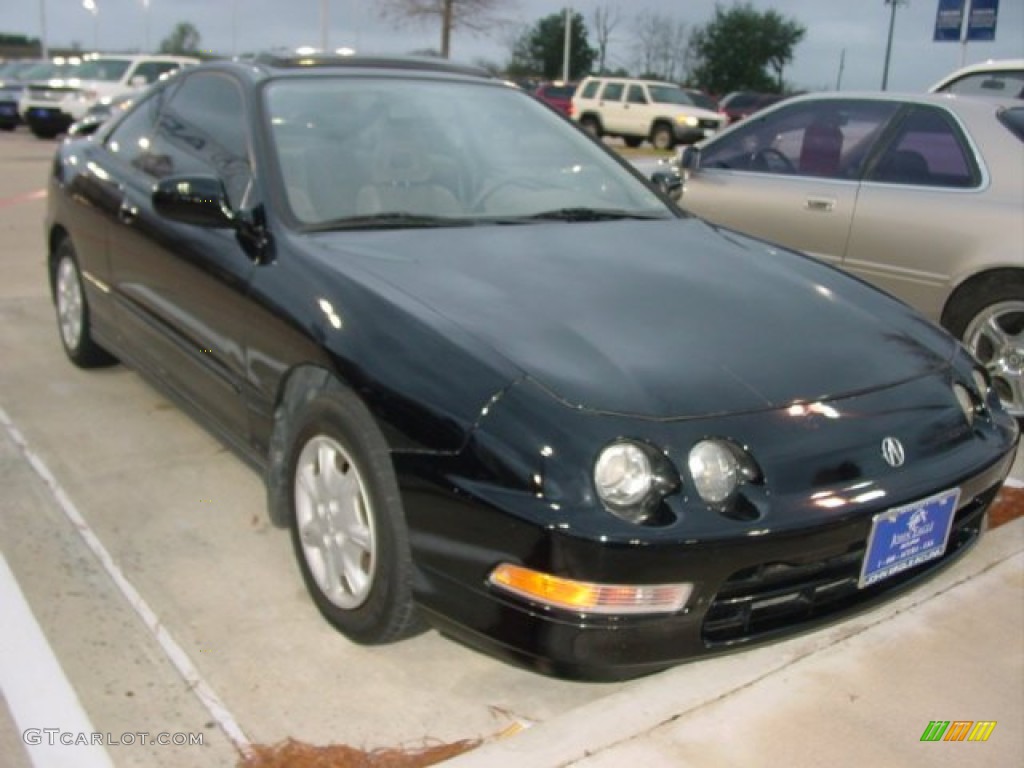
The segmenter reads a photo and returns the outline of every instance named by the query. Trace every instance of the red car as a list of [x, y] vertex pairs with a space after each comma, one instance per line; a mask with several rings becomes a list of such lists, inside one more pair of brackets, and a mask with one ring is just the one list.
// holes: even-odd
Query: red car
[[540, 83], [534, 92], [535, 97], [553, 107], [567, 116], [571, 116], [572, 98], [576, 88], [576, 83], [565, 83], [561, 81]]

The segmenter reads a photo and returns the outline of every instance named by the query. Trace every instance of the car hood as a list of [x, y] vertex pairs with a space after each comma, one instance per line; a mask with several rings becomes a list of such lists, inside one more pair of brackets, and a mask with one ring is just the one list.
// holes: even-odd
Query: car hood
[[854, 279], [806, 257], [709, 225], [698, 219], [561, 223], [337, 233], [312, 236], [323, 245], [322, 258], [337, 267], [358, 265], [398, 290], [399, 298], [420, 309], [426, 306], [484, 342], [567, 404], [584, 409], [655, 418], [682, 418], [758, 410], [840, 397], [906, 381], [945, 366], [953, 353], [953, 340], [908, 307]]

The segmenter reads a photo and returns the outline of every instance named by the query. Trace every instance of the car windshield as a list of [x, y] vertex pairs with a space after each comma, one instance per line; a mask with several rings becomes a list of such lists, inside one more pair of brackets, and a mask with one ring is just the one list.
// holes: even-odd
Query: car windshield
[[58, 62], [46, 61], [37, 62], [19, 73], [19, 78], [24, 81], [31, 81], [67, 77], [73, 73], [77, 74], [80, 64], [79, 60]]
[[521, 90], [494, 83], [347, 76], [284, 78], [270, 82], [265, 90], [265, 109], [286, 199], [297, 221], [311, 229], [447, 226], [523, 223], [554, 220], [567, 222], [605, 220], [609, 218], [666, 218], [677, 215], [646, 185], [588, 137]]
[[676, 104], [680, 105], [693, 106], [694, 102], [682, 88], [666, 85], [652, 85], [647, 88], [652, 100], [656, 103]]
[[79, 78], [85, 80], [116, 82], [122, 78], [130, 65], [130, 61], [119, 59], [98, 58], [85, 61], [74, 75]]

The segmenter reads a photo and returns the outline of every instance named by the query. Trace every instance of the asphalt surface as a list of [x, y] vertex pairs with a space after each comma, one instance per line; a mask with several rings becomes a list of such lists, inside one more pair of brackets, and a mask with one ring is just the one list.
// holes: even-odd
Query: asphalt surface
[[[826, 630], [753, 651], [687, 665], [642, 680], [617, 684], [587, 684], [553, 680], [500, 663], [431, 632], [394, 646], [368, 649], [350, 644], [322, 621], [305, 594], [286, 533], [268, 526], [261, 480], [199, 426], [124, 367], [85, 373], [69, 365], [61, 350], [45, 281], [42, 194], [54, 146], [22, 131], [0, 135], [0, 558], [0, 766], [231, 766], [244, 746], [292, 738], [315, 744], [343, 743], [367, 749], [481, 737], [487, 744], [450, 764], [467, 766], [770, 765], [864, 765], [1024, 764], [1024, 519], [996, 528], [959, 564], [898, 601]], [[988, 743], [921, 744], [922, 730], [934, 719], [998, 721]], [[61, 737], [81, 741], [80, 734], [101, 734], [103, 745], [60, 745]], [[185, 743], [149, 744], [160, 734]], [[1013, 476], [1024, 482], [1020, 461]]]

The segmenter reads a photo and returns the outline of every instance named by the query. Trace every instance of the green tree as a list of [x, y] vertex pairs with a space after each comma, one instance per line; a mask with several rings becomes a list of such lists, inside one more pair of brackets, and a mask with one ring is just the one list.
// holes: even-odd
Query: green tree
[[159, 49], [160, 53], [183, 55], [195, 55], [199, 53], [200, 34], [196, 27], [188, 22], [180, 22], [175, 26], [170, 35], [161, 42]]
[[[510, 75], [537, 75], [549, 79], [561, 79], [563, 72], [565, 33], [565, 13], [555, 13], [541, 19], [532, 26], [523, 31], [513, 44], [512, 57], [507, 69]], [[580, 13], [572, 12], [570, 38], [569, 79], [578, 79], [590, 72], [597, 55], [596, 51], [589, 44], [585, 20]]]
[[694, 61], [693, 80], [712, 92], [723, 94], [735, 90], [783, 91], [783, 68], [792, 60], [794, 47], [804, 38], [806, 28], [794, 20], [788, 20], [772, 9], [763, 13], [754, 9], [750, 3], [735, 4], [728, 10], [716, 5], [714, 18], [707, 24], [695, 30], [690, 42]]

